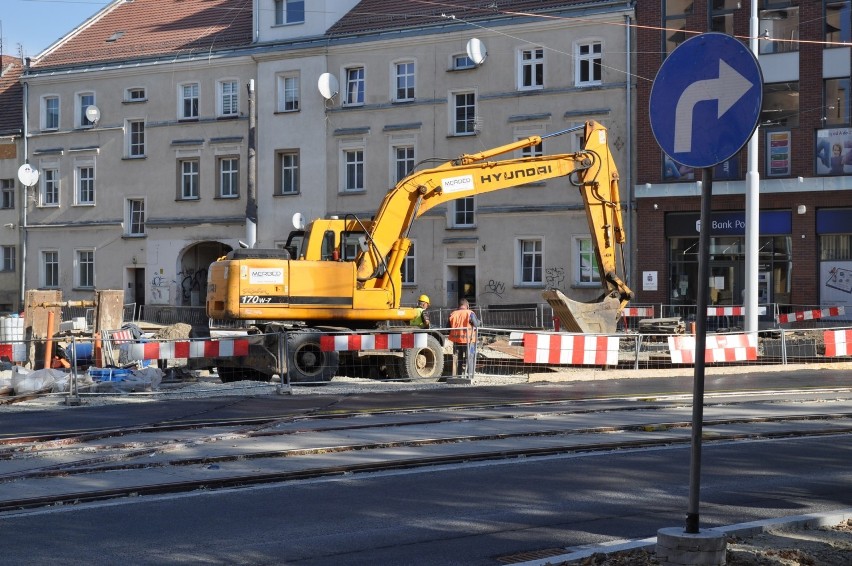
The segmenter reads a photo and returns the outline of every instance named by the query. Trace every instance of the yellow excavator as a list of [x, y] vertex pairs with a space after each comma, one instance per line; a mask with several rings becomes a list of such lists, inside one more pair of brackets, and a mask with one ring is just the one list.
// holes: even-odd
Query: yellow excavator
[[[634, 294], [618, 274], [618, 257], [625, 239], [618, 185], [618, 173], [607, 142], [607, 129], [592, 120], [584, 125], [543, 136], [534, 136], [475, 154], [466, 154], [436, 167], [414, 171], [389, 191], [371, 221], [350, 216], [315, 220], [305, 229], [292, 232], [284, 249], [236, 249], [208, 267], [207, 315], [217, 321], [252, 321], [263, 335], [287, 329], [286, 370], [292, 382], [327, 381], [336, 374], [340, 361], [338, 352], [323, 352], [319, 345], [321, 333], [374, 329], [390, 321], [410, 321], [415, 315], [414, 309], [402, 306], [401, 266], [411, 245], [408, 236], [414, 221], [430, 209], [456, 199], [565, 176], [581, 191], [605, 294], [591, 304], [573, 301], [557, 290], [546, 290], [544, 295], [562, 324], [562, 330], [593, 333], [614, 333], [619, 314]], [[443, 336], [431, 332], [426, 348], [407, 350], [391, 354], [388, 373], [414, 379], [439, 378], [443, 370]], [[223, 380], [235, 379], [240, 368], [252, 368], [265, 377], [278, 372], [282, 355], [267, 344], [258, 344], [247, 357], [217, 360], [219, 373]], [[584, 150], [574, 153], [500, 159], [494, 157], [539, 145], [543, 139], [575, 131], [584, 130]]]

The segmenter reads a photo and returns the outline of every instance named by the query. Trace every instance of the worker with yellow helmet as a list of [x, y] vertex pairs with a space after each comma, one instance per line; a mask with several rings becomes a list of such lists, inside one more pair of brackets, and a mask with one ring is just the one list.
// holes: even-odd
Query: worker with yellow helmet
[[410, 322], [411, 325], [426, 329], [431, 327], [431, 325], [427, 310], [430, 304], [430, 300], [428, 296], [423, 293], [418, 299], [418, 305], [416, 308], [417, 314]]

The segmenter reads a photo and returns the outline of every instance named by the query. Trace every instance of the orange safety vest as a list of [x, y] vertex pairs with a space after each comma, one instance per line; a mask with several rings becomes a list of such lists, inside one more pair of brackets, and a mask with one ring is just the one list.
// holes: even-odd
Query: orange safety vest
[[449, 333], [449, 338], [453, 343], [466, 344], [470, 342], [470, 338], [472, 327], [470, 323], [470, 317], [474, 311], [467, 309], [459, 309], [452, 312], [449, 316], [449, 321], [452, 328]]

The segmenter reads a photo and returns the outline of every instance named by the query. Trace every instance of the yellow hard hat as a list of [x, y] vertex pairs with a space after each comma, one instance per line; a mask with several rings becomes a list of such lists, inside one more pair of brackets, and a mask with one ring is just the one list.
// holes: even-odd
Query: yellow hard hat
[[431, 302], [428, 296], [424, 294], [419, 297], [418, 301], [422, 302], [431, 303]]

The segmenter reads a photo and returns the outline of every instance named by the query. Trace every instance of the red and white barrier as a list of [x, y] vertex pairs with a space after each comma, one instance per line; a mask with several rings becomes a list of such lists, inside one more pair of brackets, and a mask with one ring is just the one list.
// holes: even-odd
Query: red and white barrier
[[249, 349], [249, 341], [245, 339], [229, 339], [225, 340], [202, 340], [163, 342], [146, 342], [127, 344], [128, 354], [128, 359], [137, 360], [150, 360], [184, 358], [202, 358], [231, 357], [248, 355]]
[[843, 306], [837, 306], [824, 309], [819, 309], [782, 314], [779, 315], [777, 319], [780, 324], [809, 320], [815, 320], [817, 319], [845, 315], [845, 310]]
[[12, 343], [0, 344], [0, 359], [5, 359], [11, 362], [23, 362], [27, 361], [26, 343], [22, 342], [14, 342]]
[[524, 333], [524, 363], [591, 365], [609, 365], [614, 366], [618, 364], [619, 342], [619, 337], [547, 333]]
[[[705, 362], [710, 363], [744, 361], [753, 361], [757, 359], [757, 336], [753, 334], [723, 334], [706, 336], [705, 351]], [[670, 355], [672, 364], [695, 364], [696, 337], [690, 335], [668, 337]]]
[[625, 307], [622, 312], [622, 317], [635, 317], [639, 316], [646, 317], [654, 317], [654, 307]]
[[832, 330], [824, 331], [823, 335], [825, 347], [825, 357], [845, 356], [852, 355], [852, 330]]
[[417, 333], [401, 333], [379, 334], [374, 335], [365, 334], [320, 335], [320, 350], [325, 351], [376, 350], [395, 350], [427, 347], [427, 333], [419, 332]]

